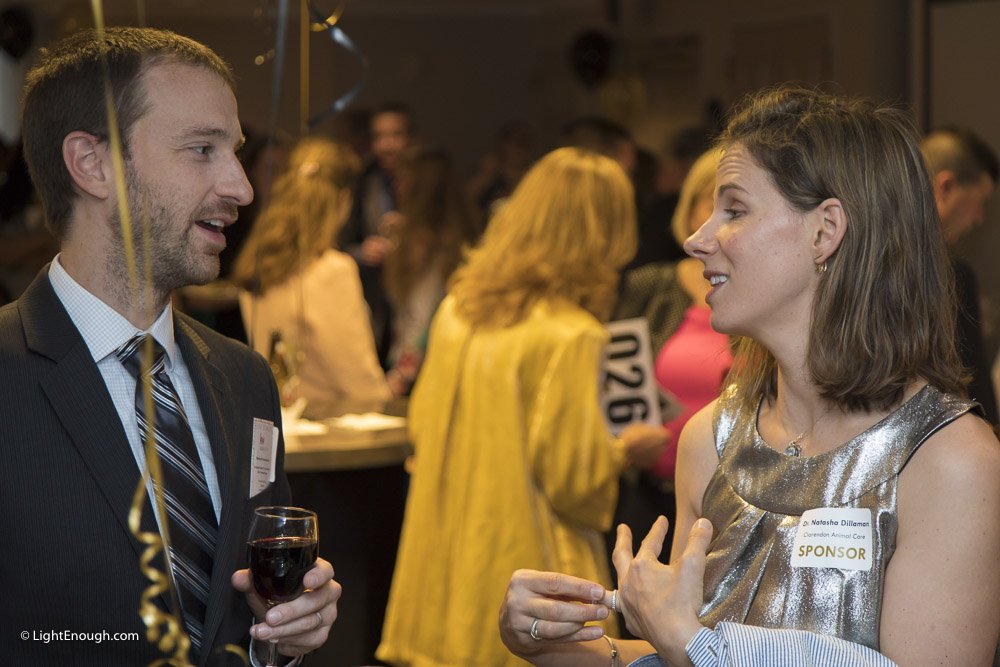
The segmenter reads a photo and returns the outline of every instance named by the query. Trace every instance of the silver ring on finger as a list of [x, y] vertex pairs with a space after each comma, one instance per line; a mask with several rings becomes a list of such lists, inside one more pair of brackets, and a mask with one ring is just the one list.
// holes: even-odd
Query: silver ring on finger
[[618, 611], [618, 589], [613, 589], [611, 596], [611, 600], [610, 607], [612, 612], [617, 613]]
[[529, 633], [532, 639], [539, 642], [542, 638], [538, 633], [538, 629], [539, 619], [534, 619], [531, 625]]
[[322, 626], [324, 622], [324, 620], [321, 614], [321, 612], [317, 611], [315, 612], [317, 619], [317, 624], [314, 629], [318, 628]]

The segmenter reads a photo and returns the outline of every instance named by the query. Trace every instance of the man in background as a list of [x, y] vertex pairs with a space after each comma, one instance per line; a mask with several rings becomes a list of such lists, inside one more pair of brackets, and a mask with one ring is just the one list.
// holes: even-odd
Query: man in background
[[373, 111], [370, 122], [372, 159], [361, 174], [350, 217], [337, 238], [340, 249], [352, 255], [358, 263], [365, 299], [371, 311], [372, 327], [381, 364], [385, 367], [391, 342], [391, 309], [383, 284], [383, 266], [386, 256], [393, 248], [395, 227], [399, 224], [394, 184], [401, 154], [414, 142], [413, 114], [405, 104], [387, 101]]
[[[986, 205], [995, 190], [998, 177], [998, 159], [992, 148], [968, 128], [950, 126], [933, 130], [922, 139], [921, 146], [932, 182], [936, 204], [945, 240], [950, 249], [969, 231], [984, 221]], [[995, 427], [998, 423], [998, 410], [982, 333], [978, 283], [972, 268], [952, 253], [952, 263], [955, 273], [959, 309], [956, 333], [960, 356], [964, 364], [973, 374], [968, 388], [970, 397], [982, 405], [988, 420]]]

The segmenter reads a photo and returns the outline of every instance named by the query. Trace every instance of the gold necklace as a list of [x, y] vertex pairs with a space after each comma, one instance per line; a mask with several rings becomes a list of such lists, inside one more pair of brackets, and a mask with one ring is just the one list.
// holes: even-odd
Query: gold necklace
[[783, 453], [787, 456], [799, 457], [801, 453], [801, 448], [798, 443], [804, 438], [807, 433], [805, 431], [789, 441]]
[[833, 406], [829, 406], [813, 423], [809, 428], [791, 439], [782, 453], [787, 456], [797, 457], [801, 455], [801, 447], [799, 444], [807, 435], [811, 435], [818, 423], [828, 415]]

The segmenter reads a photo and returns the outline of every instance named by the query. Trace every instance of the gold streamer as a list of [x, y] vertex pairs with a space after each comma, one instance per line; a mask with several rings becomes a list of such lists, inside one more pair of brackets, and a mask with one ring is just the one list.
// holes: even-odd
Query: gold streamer
[[309, 47], [310, 25], [308, 0], [300, 0], [300, 7], [300, 127], [300, 134], [305, 135], [308, 131], [308, 127], [310, 100], [310, 52]]
[[361, 79], [346, 93], [337, 98], [328, 108], [319, 114], [309, 119], [308, 127], [313, 128], [328, 117], [338, 114], [353, 102], [362, 89], [368, 67], [367, 59], [345, 32], [337, 25], [347, 5], [347, 0], [342, 1], [335, 12], [324, 18], [322, 13], [317, 9], [311, 0], [305, 0], [313, 19], [320, 22], [312, 23], [312, 30], [317, 31], [326, 31], [334, 43], [338, 44], [357, 58], [364, 70]]
[[[154, 421], [151, 417], [147, 425], [145, 452], [146, 466], [133, 496], [128, 519], [129, 529], [139, 542], [146, 546], [139, 560], [140, 571], [153, 583], [141, 593], [138, 612], [147, 628], [147, 641], [155, 644], [159, 650], [173, 655], [154, 661], [150, 666], [192, 667], [189, 657], [190, 640], [177, 614], [161, 611], [154, 601], [158, 596], [167, 594], [175, 610], [180, 608], [171, 577], [156, 568], [152, 563], [162, 551], [169, 567], [169, 533], [164, 528], [165, 541], [159, 532], [144, 532], [141, 528], [141, 519], [150, 479], [159, 481], [162, 477], [159, 457], [155, 448]], [[144, 268], [143, 285], [139, 284], [131, 215], [128, 200], [121, 140], [105, 48], [101, 53], [108, 131], [109, 151], [112, 161], [118, 210], [129, 278], [133, 292], [145, 306], [152, 308], [151, 241], [148, 216], [143, 221], [146, 231], [143, 236]], [[154, 414], [152, 392], [149, 374], [153, 353], [152, 338], [148, 338], [142, 352], [141, 362], [142, 372], [141, 376], [143, 399], [147, 416]], [[101, 0], [91, 0], [95, 29], [99, 41], [106, 44], [106, 33]], [[153, 498], [159, 516], [166, 522], [166, 513], [160, 484], [155, 482]], [[228, 643], [222, 651], [236, 654], [246, 666], [250, 664], [246, 650]], [[144, 294], [139, 295], [141, 287], [145, 287]]]
[[311, 22], [309, 0], [300, 0], [300, 134], [305, 135], [309, 132], [310, 84], [310, 63], [309, 36], [310, 32], [321, 32], [336, 24], [340, 19], [346, 7], [346, 0], [339, 5], [337, 9], [321, 22]]
[[321, 22], [310, 22], [310, 0], [300, 0], [300, 134], [305, 135], [309, 132], [310, 84], [310, 61], [309, 38], [310, 31], [315, 32], [321, 32], [328, 29], [339, 21], [346, 7], [346, 0], [339, 5], [335, 11]]
[[[114, 105], [114, 101], [105, 49], [101, 55], [105, 75], [104, 82], [106, 112], [108, 121], [109, 145], [114, 170], [115, 184], [118, 199], [117, 203], [122, 230], [130, 281], [134, 285], [138, 283], [133, 243], [130, 212], [127, 205], [124, 169], [119, 130]], [[101, 42], [105, 42], [104, 20], [101, 0], [91, 0], [97, 37]]]
[[[313, 7], [309, 0], [300, 0], [300, 103], [299, 107], [300, 115], [300, 135], [306, 135], [310, 130], [310, 52], [309, 37], [310, 31], [315, 32], [326, 31], [337, 23], [345, 10], [347, 4], [346, 0], [341, 3], [334, 12], [320, 22], [311, 21]], [[312, 18], [323, 16], [317, 12]]]
[[[320, 32], [326, 30], [337, 23], [340, 19], [346, 7], [347, 2], [344, 0], [333, 13], [328, 16], [322, 23], [317, 22], [313, 22], [310, 29], [314, 32]], [[303, 0], [303, 7], [305, 8], [309, 0]]]
[[[177, 610], [176, 597], [171, 578], [153, 565], [153, 561], [161, 551], [169, 561], [166, 545], [159, 533], [142, 531], [140, 526], [147, 486], [151, 475], [154, 480], [161, 479], [160, 462], [156, 452], [152, 435], [154, 424], [151, 418], [147, 426], [146, 467], [135, 492], [129, 514], [129, 528], [138, 541], [146, 546], [139, 560], [140, 571], [153, 583], [141, 594], [138, 612], [147, 628], [147, 639], [165, 653], [173, 652], [172, 658], [156, 661], [154, 665], [165, 664], [185, 667], [191, 663], [187, 658], [191, 642], [176, 615], [162, 612], [152, 600], [167, 592]], [[121, 140], [105, 48], [101, 55], [104, 72], [104, 85], [109, 147], [113, 168], [118, 210], [129, 278], [134, 294], [139, 297], [139, 284], [131, 215], [128, 200]], [[141, 381], [146, 414], [153, 415], [153, 402], [148, 372], [152, 359], [152, 341], [148, 340], [142, 352], [141, 363]], [[100, 42], [107, 43], [101, 0], [91, 0], [96, 33]], [[144, 276], [148, 296], [150, 264], [149, 234], [145, 234], [144, 252], [146, 258]], [[166, 516], [159, 484], [154, 484], [154, 502], [161, 517]], [[143, 303], [151, 306], [151, 299], [143, 299]]]

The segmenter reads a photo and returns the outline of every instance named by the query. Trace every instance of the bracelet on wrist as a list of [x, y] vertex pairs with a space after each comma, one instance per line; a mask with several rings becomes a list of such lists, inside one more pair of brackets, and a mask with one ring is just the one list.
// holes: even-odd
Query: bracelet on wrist
[[603, 637], [608, 643], [610, 647], [611, 653], [611, 658], [610, 667], [621, 667], [621, 662], [618, 651], [617, 646], [613, 639], [607, 635], [603, 635]]

